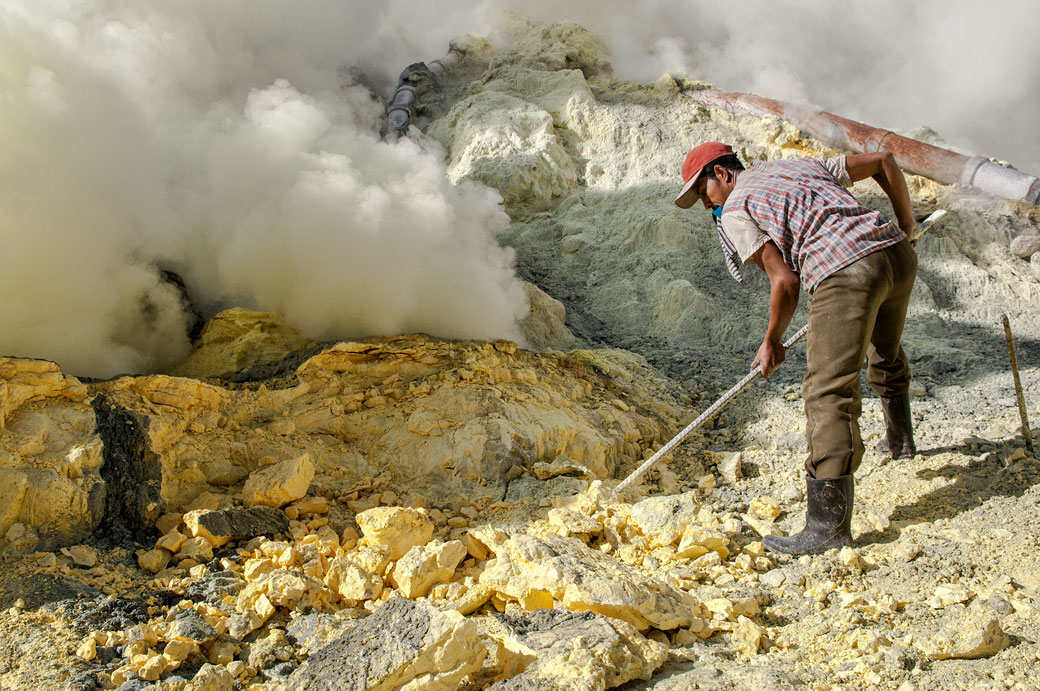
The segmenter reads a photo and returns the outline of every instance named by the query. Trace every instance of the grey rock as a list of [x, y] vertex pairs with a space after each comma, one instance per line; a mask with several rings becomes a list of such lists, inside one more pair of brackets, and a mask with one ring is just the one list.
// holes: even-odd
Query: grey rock
[[[503, 615], [498, 617], [505, 631], [505, 636], [491, 632], [492, 637], [506, 639], [507, 648], [534, 655], [534, 660], [518, 675], [491, 685], [488, 689], [496, 691], [539, 691], [543, 689], [597, 691], [618, 686], [634, 679], [649, 679], [655, 670], [664, 663], [668, 655], [668, 646], [645, 638], [631, 624], [591, 612], [573, 612], [565, 610], [539, 610], [515, 616]], [[581, 640], [580, 649], [575, 648], [574, 642]]]
[[200, 614], [194, 609], [186, 609], [178, 613], [168, 629], [168, 635], [170, 639], [178, 638], [192, 641], [201, 645], [217, 638], [218, 634], [216, 630], [206, 622]]
[[226, 607], [221, 600], [227, 596], [234, 596], [248, 584], [241, 576], [231, 571], [219, 571], [207, 574], [197, 581], [192, 582], [186, 593], [186, 597], [195, 602], [203, 601], [215, 607], [222, 608]]
[[207, 512], [198, 517], [198, 524], [217, 537], [228, 537], [232, 539], [247, 539], [259, 536], [287, 532], [289, 524], [286, 515], [281, 510], [267, 506], [257, 506], [245, 509], [236, 508]]
[[782, 569], [785, 575], [785, 583], [788, 583], [800, 586], [804, 584], [809, 567], [799, 564], [790, 564]]
[[742, 477], [741, 466], [743, 456], [741, 452], [732, 452], [727, 454], [718, 464], [719, 473], [726, 482], [730, 484], [736, 484], [738, 480]]
[[258, 670], [276, 666], [278, 663], [287, 661], [293, 657], [294, 651], [284, 631], [280, 629], [272, 629], [268, 635], [252, 644], [248, 656], [248, 664]]
[[669, 544], [678, 541], [687, 525], [696, 524], [696, 516], [700, 506], [693, 491], [677, 495], [651, 497], [634, 504], [631, 511], [631, 519], [644, 535], [652, 535], [661, 544]]
[[106, 600], [103, 596], [95, 600], [67, 600], [55, 605], [55, 610], [67, 619], [70, 628], [80, 634], [92, 630], [102, 630], [107, 631], [124, 629], [149, 620], [147, 606], [140, 600], [119, 598]]
[[787, 486], [780, 490], [778, 497], [779, 501], [786, 505], [794, 504], [799, 502], [804, 498], [804, 494], [800, 486], [796, 484]]
[[1014, 612], [1014, 606], [1004, 598], [995, 594], [986, 600], [986, 606], [1000, 616], [1006, 616]]
[[759, 581], [762, 585], [771, 588], [778, 588], [787, 580], [787, 574], [781, 569], [774, 569], [761, 575]]
[[102, 597], [102, 592], [90, 587], [71, 577], [53, 574], [40, 573], [31, 576], [23, 581], [19, 580], [13, 581], [12, 588], [2, 600], [2, 607], [6, 609], [19, 599], [22, 599], [27, 609], [36, 609], [47, 604], [64, 600], [75, 599], [88, 599], [92, 600]]
[[356, 615], [351, 619], [349, 615], [344, 616], [342, 612], [336, 615], [327, 613], [314, 613], [296, 617], [288, 625], [286, 629], [287, 634], [301, 652], [309, 655], [340, 637], [360, 622], [362, 615], [361, 611], [356, 611]]
[[[392, 679], [394, 689], [410, 683], [417, 688], [424, 688], [420, 682], [437, 677], [442, 684], [436, 688], [453, 688], [448, 682], [479, 669], [485, 652], [477, 637], [476, 625], [462, 620], [470, 638], [456, 642], [457, 630], [454, 619], [426, 604], [404, 599], [391, 599], [370, 616], [360, 621], [344, 635], [314, 653], [290, 677], [283, 691], [302, 691], [316, 689], [364, 690], [381, 687]], [[453, 668], [442, 670], [436, 667], [443, 657]], [[447, 646], [457, 644], [465, 647], [446, 650]], [[467, 663], [459, 666], [460, 654]]]
[[286, 681], [292, 674], [296, 668], [291, 662], [282, 662], [273, 666], [269, 669], [265, 671], [265, 676], [274, 681]]
[[1016, 237], [1010, 242], [1010, 249], [1013, 254], [1020, 258], [1028, 260], [1032, 256], [1040, 251], [1040, 235], [1030, 234]]

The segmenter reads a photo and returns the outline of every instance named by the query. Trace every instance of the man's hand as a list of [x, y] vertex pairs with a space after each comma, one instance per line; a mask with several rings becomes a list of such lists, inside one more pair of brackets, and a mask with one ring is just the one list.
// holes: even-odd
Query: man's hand
[[751, 365], [751, 371], [760, 366], [762, 369], [761, 375], [765, 380], [785, 359], [786, 351], [782, 344], [778, 341], [774, 342], [765, 338], [758, 351], [755, 359]]

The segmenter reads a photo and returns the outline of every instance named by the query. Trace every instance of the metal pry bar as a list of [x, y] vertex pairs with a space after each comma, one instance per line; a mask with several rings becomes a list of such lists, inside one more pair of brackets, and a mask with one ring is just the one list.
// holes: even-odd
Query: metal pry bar
[[[752, 370], [742, 379], [652, 456], [643, 463], [614, 489], [619, 494], [653, 466], [658, 460], [678, 444], [692, 431], [701, 425], [739, 393], [761, 374], [761, 365]], [[782, 345], [785, 349], [789, 348], [804, 337], [808, 329], [808, 325], [805, 325]]]
[[946, 215], [947, 211], [942, 209], [940, 209], [933, 212], [923, 221], [915, 229], [910, 238], [911, 242], [916, 242], [923, 234], [929, 230], [932, 225]]

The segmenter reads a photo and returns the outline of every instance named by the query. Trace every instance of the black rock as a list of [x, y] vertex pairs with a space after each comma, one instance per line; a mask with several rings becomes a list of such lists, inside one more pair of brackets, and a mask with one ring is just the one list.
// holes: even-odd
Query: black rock
[[145, 543], [152, 542], [155, 520], [165, 512], [166, 506], [161, 496], [162, 474], [160, 457], [152, 450], [147, 431], [150, 419], [120, 405], [109, 394], [99, 394], [92, 401], [96, 422], [96, 431], [103, 444], [102, 454], [104, 462], [99, 472], [106, 484], [104, 516], [101, 521], [100, 532], [124, 541], [130, 539]]
[[42, 606], [60, 601], [84, 599], [92, 600], [104, 597], [101, 592], [73, 578], [63, 575], [39, 573], [31, 576], [24, 581], [16, 581], [11, 585], [2, 603], [4, 609], [8, 608], [20, 598], [28, 609], [36, 609]]
[[168, 635], [171, 639], [175, 637], [190, 640], [201, 645], [217, 638], [218, 634], [216, 630], [206, 622], [204, 618], [194, 609], [185, 609], [176, 615], [168, 630]]
[[371, 680], [381, 679], [404, 665], [423, 651], [423, 642], [430, 627], [430, 612], [418, 603], [404, 599], [392, 599], [341, 637], [312, 654], [290, 677], [284, 691], [302, 691], [318, 688], [360, 690], [368, 688]]
[[187, 590], [185, 597], [195, 602], [203, 601], [215, 607], [224, 608], [223, 601], [224, 597], [237, 595], [248, 583], [239, 575], [227, 570], [208, 573], [199, 580], [192, 583]]
[[292, 675], [296, 668], [291, 662], [283, 662], [272, 667], [264, 671], [264, 675], [268, 678], [274, 681], [284, 681]]
[[198, 524], [214, 536], [235, 539], [247, 539], [259, 536], [287, 532], [289, 525], [288, 519], [282, 510], [267, 506], [258, 506], [245, 509], [229, 509], [207, 512], [197, 517]]
[[124, 629], [149, 620], [148, 608], [142, 601], [134, 599], [101, 599], [99, 600], [87, 600], [65, 601], [55, 604], [53, 611], [69, 620], [70, 628], [79, 633], [95, 630], [110, 631]]

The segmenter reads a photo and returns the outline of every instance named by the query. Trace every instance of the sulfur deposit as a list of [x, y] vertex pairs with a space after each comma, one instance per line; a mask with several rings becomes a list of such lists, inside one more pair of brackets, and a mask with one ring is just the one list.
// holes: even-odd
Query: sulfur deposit
[[[913, 408], [920, 454], [894, 462], [868, 452], [858, 476], [854, 547], [799, 560], [766, 553], [762, 536], [799, 530], [804, 423], [798, 386], [804, 363], [795, 350], [777, 373], [736, 400], [621, 497], [612, 488], [746, 371], [768, 316], [767, 283], [748, 269], [744, 286], [729, 280], [707, 214], [681, 213], [672, 205], [680, 160], [701, 139], [729, 140], [746, 161], [835, 153], [783, 121], [706, 110], [681, 95], [674, 76], [646, 86], [616, 80], [603, 41], [574, 22], [540, 25], [514, 15], [501, 48], [470, 35], [455, 43], [467, 57], [438, 81], [417, 85], [424, 102], [409, 136], [443, 152], [451, 182], [495, 188], [511, 221], [497, 236], [512, 251], [532, 309], [519, 326], [525, 340], [446, 340], [419, 333], [315, 342], [279, 315], [237, 307], [211, 317], [186, 359], [163, 372], [90, 380], [44, 360], [0, 357], [0, 688], [301, 691], [307, 689], [887, 689], [1038, 689], [1032, 670], [1040, 664], [1040, 463], [1029, 453], [1012, 392], [998, 315], [1007, 312], [1015, 327], [1029, 411], [1034, 418], [1040, 335], [1037, 208], [910, 177], [915, 212], [922, 217], [938, 207], [952, 213], [919, 244], [920, 271], [904, 341], [915, 371]], [[880, 433], [879, 403], [868, 395], [862, 425], [869, 448]], [[886, 211], [884, 198], [868, 181], [853, 190], [867, 203]]]

